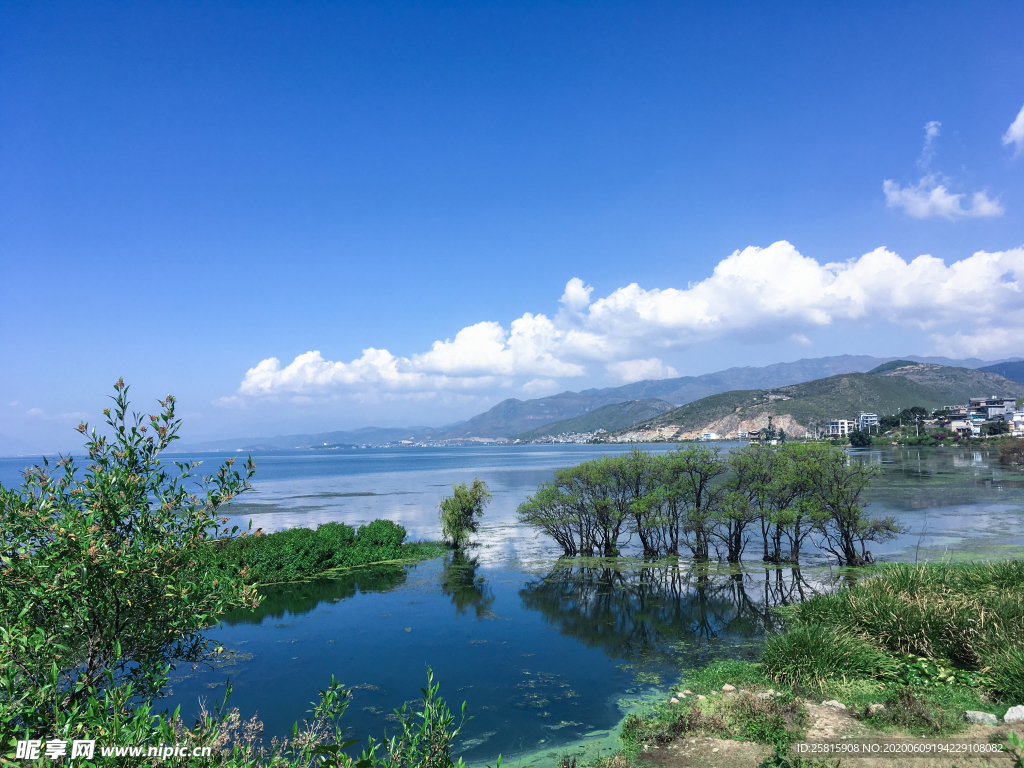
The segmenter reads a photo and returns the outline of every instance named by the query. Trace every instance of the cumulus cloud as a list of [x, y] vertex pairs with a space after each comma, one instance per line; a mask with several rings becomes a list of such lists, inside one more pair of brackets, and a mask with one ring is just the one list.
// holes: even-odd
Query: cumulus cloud
[[1019, 155], [1024, 149], [1024, 107], [1022, 107], [1016, 118], [1002, 137], [1002, 143], [1006, 145], [1015, 144], [1015, 155]]
[[567, 284], [560, 301], [566, 308], [572, 311], [579, 311], [587, 307], [590, 303], [590, 297], [594, 287], [583, 284], [583, 280], [576, 278], [572, 278]]
[[[311, 351], [298, 355], [290, 364], [282, 367], [280, 360], [274, 357], [266, 359], [247, 371], [239, 390], [240, 395], [258, 396], [284, 393], [302, 396], [316, 396], [347, 388], [377, 388], [408, 391], [429, 389], [481, 387], [495, 384], [495, 377], [489, 375], [452, 377], [442, 374], [429, 375], [417, 370], [411, 361], [394, 357], [389, 351], [372, 348], [363, 349], [362, 356], [349, 363], [326, 361], [319, 351]], [[478, 325], [463, 330], [460, 335], [469, 331], [468, 337], [474, 337]], [[482, 334], [485, 345], [489, 344], [486, 335]]]
[[917, 183], [903, 186], [891, 179], [883, 181], [883, 189], [888, 207], [901, 209], [909, 216], [921, 219], [937, 217], [943, 217], [951, 220], [968, 217], [980, 218], [1001, 216], [1005, 211], [997, 199], [990, 199], [986, 191], [978, 191], [971, 196], [969, 205], [965, 206], [964, 202], [967, 197], [966, 193], [954, 193], [949, 190], [943, 177], [931, 171], [931, 165], [935, 155], [937, 138], [940, 134], [941, 122], [931, 121], [925, 125], [925, 138], [921, 154], [916, 163], [925, 174]]
[[422, 399], [438, 392], [468, 396], [514, 385], [529, 394], [559, 389], [559, 380], [604, 372], [619, 382], [677, 376], [676, 370], [662, 361], [663, 354], [717, 341], [763, 342], [788, 339], [800, 345], [809, 343], [805, 332], [849, 321], [885, 323], [929, 332], [938, 352], [953, 355], [999, 354], [1024, 342], [1024, 247], [994, 253], [980, 252], [950, 264], [927, 254], [908, 261], [883, 247], [843, 262], [821, 263], [784, 240], [764, 248], [748, 247], [721, 260], [709, 276], [684, 288], [644, 288], [633, 282], [591, 302], [592, 289], [575, 277], [566, 286], [561, 309], [554, 317], [527, 312], [506, 327], [495, 321], [484, 321], [459, 330], [453, 338], [435, 342], [428, 351], [403, 357], [370, 346], [352, 362], [327, 361], [318, 350], [303, 353], [286, 365], [271, 356], [247, 371], [237, 393], [223, 403], [232, 406], [251, 398], [283, 396], [312, 399], [352, 392]]
[[645, 359], [639, 359], [622, 361], [608, 364], [606, 368], [608, 372], [614, 379], [623, 384], [637, 381], [673, 378], [679, 375], [676, 370], [656, 357]]
[[579, 376], [585, 372], [581, 366], [556, 359], [551, 351], [556, 345], [560, 334], [551, 320], [545, 316], [528, 313], [511, 323], [511, 333], [506, 332], [498, 322], [482, 322], [459, 331], [453, 340], [435, 341], [429, 352], [413, 356], [409, 367], [414, 371], [466, 376], [530, 374], [545, 376]]

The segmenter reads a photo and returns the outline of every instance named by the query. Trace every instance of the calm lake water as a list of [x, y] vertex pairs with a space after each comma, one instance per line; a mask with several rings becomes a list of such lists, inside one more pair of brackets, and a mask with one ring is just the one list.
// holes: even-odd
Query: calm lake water
[[[247, 718], [257, 714], [269, 735], [286, 733], [333, 675], [355, 692], [345, 721], [360, 740], [394, 727], [392, 709], [417, 702], [429, 665], [453, 709], [466, 700], [473, 719], [462, 731], [457, 750], [470, 764], [492, 764], [497, 755], [517, 763], [549, 763], [564, 751], [613, 749], [612, 731], [629, 708], [659, 695], [685, 670], [720, 657], [756, 658], [763, 635], [777, 625], [771, 608], [835, 586], [844, 576], [810, 556], [801, 572], [763, 568], [755, 558], [740, 569], [714, 564], [696, 569], [686, 560], [649, 564], [634, 560], [557, 562], [558, 548], [515, 522], [515, 507], [557, 468], [620, 450], [614, 447], [573, 445], [444, 448], [274, 453], [258, 457], [255, 490], [229, 509], [234, 523], [272, 530], [336, 520], [356, 526], [381, 517], [401, 523], [416, 540], [438, 538], [436, 505], [454, 481], [486, 480], [494, 495], [477, 545], [466, 558], [441, 558], [416, 565], [358, 569], [341, 578], [267, 588], [260, 610], [233, 613], [211, 634], [235, 654], [217, 669], [178, 670], [167, 704], [193, 715], [201, 698], [212, 704], [223, 696], [227, 677], [235, 686], [230, 702]], [[999, 466], [995, 452], [945, 449], [875, 449], [855, 454], [886, 470], [867, 495], [871, 512], [896, 515], [911, 531], [897, 541], [873, 548], [880, 560], [954, 560], [1024, 555], [1024, 476]], [[0, 459], [0, 483], [16, 484], [26, 459]], [[208, 472], [228, 455], [198, 455]], [[672, 446], [645, 446], [659, 452]]]

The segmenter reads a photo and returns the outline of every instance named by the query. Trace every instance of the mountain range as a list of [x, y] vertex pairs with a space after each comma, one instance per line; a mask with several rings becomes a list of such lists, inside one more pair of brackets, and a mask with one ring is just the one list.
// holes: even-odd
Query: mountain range
[[[423, 441], [501, 439], [530, 434], [534, 438], [566, 431], [616, 430], [642, 422], [663, 411], [711, 396], [736, 390], [764, 390], [798, 384], [841, 374], [864, 373], [890, 361], [901, 359], [918, 363], [963, 369], [992, 370], [1001, 365], [1024, 381], [1024, 362], [1017, 358], [997, 362], [974, 359], [954, 360], [942, 357], [877, 357], [862, 355], [839, 355], [757, 367], [735, 367], [704, 375], [640, 381], [620, 386], [561, 393], [531, 400], [506, 399], [488, 410], [465, 421], [438, 427], [417, 426], [400, 428], [366, 427], [354, 430], [231, 439], [181, 445], [175, 449], [180, 452], [228, 450], [256, 451], [345, 444], [364, 445]], [[578, 422], [568, 422], [611, 405], [623, 406], [604, 410], [598, 419], [591, 418]], [[664, 401], [664, 406], [647, 402], [646, 406], [621, 405], [635, 401]], [[623, 419], [636, 419], [631, 423], [624, 423]]]
[[735, 438], [741, 430], [751, 431], [765, 427], [770, 416], [775, 426], [801, 437], [808, 431], [813, 433], [831, 419], [855, 419], [860, 412], [891, 414], [912, 406], [920, 406], [930, 411], [948, 405], [967, 404], [971, 397], [1024, 397], [1024, 384], [1009, 379], [993, 371], [901, 361], [882, 365], [867, 373], [847, 373], [787, 386], [753, 390], [735, 390], [702, 398], [610, 435], [609, 440], [621, 442], [698, 439], [708, 431], [722, 438]]

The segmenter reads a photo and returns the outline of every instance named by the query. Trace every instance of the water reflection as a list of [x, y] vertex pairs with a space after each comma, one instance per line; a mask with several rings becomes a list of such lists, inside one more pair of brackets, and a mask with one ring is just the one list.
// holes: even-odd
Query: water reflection
[[451, 602], [455, 606], [457, 615], [462, 615], [471, 607], [479, 619], [490, 615], [490, 607], [496, 599], [483, 576], [476, 573], [479, 564], [477, 559], [468, 557], [463, 550], [456, 550], [447, 554], [444, 560], [441, 582], [442, 591], [451, 598]]
[[723, 572], [708, 564], [692, 564], [681, 561], [624, 569], [611, 560], [587, 560], [579, 562], [561, 561], [544, 579], [525, 585], [519, 593], [525, 607], [537, 611], [564, 634], [620, 660], [697, 663], [711, 653], [741, 655], [767, 633], [779, 629], [780, 619], [772, 609], [832, 588], [829, 580], [819, 576], [809, 580], [798, 568], [775, 568], [757, 571]]
[[275, 585], [259, 588], [263, 599], [257, 609], [240, 609], [227, 613], [222, 620], [224, 624], [231, 626], [242, 624], [260, 624], [267, 616], [278, 619], [288, 614], [294, 616], [310, 613], [321, 603], [335, 603], [354, 596], [358, 593], [377, 593], [391, 591], [406, 581], [407, 569], [399, 564], [358, 568], [333, 577], [293, 583]]

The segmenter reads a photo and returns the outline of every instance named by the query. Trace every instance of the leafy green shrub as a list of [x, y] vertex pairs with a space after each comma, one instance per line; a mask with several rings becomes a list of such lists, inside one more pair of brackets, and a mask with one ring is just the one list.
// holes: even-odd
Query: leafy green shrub
[[[432, 669], [428, 668], [428, 678], [427, 687], [422, 689], [422, 710], [409, 712], [404, 704], [401, 710], [394, 710], [400, 725], [400, 733], [389, 738], [385, 735], [383, 756], [376, 756], [378, 746], [371, 741], [371, 748], [362, 755], [365, 760], [378, 768], [456, 768], [451, 756], [451, 748], [455, 738], [460, 732], [467, 719], [465, 702], [461, 707], [459, 724], [455, 725], [455, 718], [444, 699], [438, 696], [439, 684], [434, 682]], [[460, 768], [464, 765], [461, 757], [457, 764]], [[499, 755], [497, 764], [499, 768], [501, 760]]]
[[294, 528], [267, 535], [257, 534], [215, 542], [208, 554], [211, 565], [223, 569], [242, 572], [247, 582], [265, 584], [299, 580], [312, 577], [334, 569], [436, 554], [433, 550], [407, 545], [405, 528], [389, 520], [376, 520], [356, 530], [342, 523], [331, 522], [320, 525], [317, 529]]
[[892, 658], [859, 636], [843, 630], [820, 624], [801, 624], [794, 627], [784, 634], [772, 636], [765, 643], [762, 658], [765, 672], [776, 679], [790, 683], [811, 684], [821, 687], [828, 680], [838, 677], [874, 677], [894, 673], [895, 667]]
[[376, 562], [399, 559], [403, 557], [403, 547], [407, 534], [405, 528], [389, 520], [376, 520], [368, 524], [360, 527], [356, 535], [356, 547], [359, 553], [357, 558], [362, 562]]
[[980, 674], [954, 668], [947, 663], [939, 660], [908, 654], [898, 662], [894, 673], [897, 680], [905, 685], [916, 686], [947, 686], [960, 685], [972, 687], [977, 687], [982, 683]]
[[83, 476], [70, 456], [29, 469], [19, 490], [0, 487], [0, 745], [16, 733], [53, 733], [57, 723], [84, 719], [89, 708], [115, 701], [104, 696], [146, 697], [154, 695], [164, 683], [167, 667], [179, 662], [198, 663], [215, 657], [219, 649], [200, 633], [231, 607], [257, 603], [254, 589], [209, 567], [206, 556], [215, 537], [232, 532], [221, 528], [220, 505], [249, 489], [255, 467], [250, 459], [243, 473], [233, 470], [231, 459], [207, 479], [192, 474], [197, 464], [165, 465], [159, 457], [175, 438], [180, 425], [172, 396], [161, 402], [161, 412], [151, 416], [130, 415], [127, 385], [118, 380], [113, 408], [104, 410], [110, 438], [79, 424], [78, 431], [85, 436], [88, 463]]

